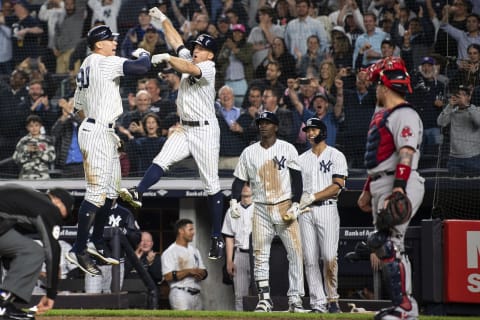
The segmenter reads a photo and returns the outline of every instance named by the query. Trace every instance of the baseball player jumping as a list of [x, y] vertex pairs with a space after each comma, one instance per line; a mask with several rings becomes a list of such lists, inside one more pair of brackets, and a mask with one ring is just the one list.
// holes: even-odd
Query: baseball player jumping
[[[114, 123], [123, 111], [122, 103], [119, 89], [120, 77], [126, 75], [133, 75], [146, 73], [150, 68], [151, 64], [148, 52], [143, 49], [137, 49], [132, 53], [138, 60], [130, 60], [116, 56], [118, 34], [112, 32], [108, 26], [103, 25], [92, 28], [88, 33], [87, 40], [92, 52], [83, 62], [77, 76], [77, 87], [74, 98], [74, 105], [84, 119], [79, 128], [78, 141], [83, 157], [84, 170], [87, 184], [85, 197], [79, 209], [77, 238], [71, 251], [66, 254], [66, 259], [88, 274], [95, 275], [101, 274], [100, 270], [93, 262], [89, 254], [110, 264], [119, 264], [118, 260], [110, 257], [109, 251], [103, 240], [103, 231], [113, 202], [118, 196], [118, 191], [120, 187], [121, 174], [118, 150], [120, 140], [114, 131]], [[91, 225], [94, 227], [88, 248], [87, 242]]]
[[[305, 271], [310, 293], [310, 303], [313, 313], [336, 313], [341, 312], [338, 303], [339, 296], [337, 292], [338, 272], [337, 256], [340, 226], [340, 220], [337, 205], [337, 197], [344, 187], [348, 172], [348, 167], [345, 156], [337, 149], [326, 144], [327, 127], [319, 118], [310, 118], [303, 129], [313, 148], [300, 155], [299, 160], [302, 176], [304, 192], [300, 202], [300, 208], [310, 207], [311, 211], [303, 214], [298, 218], [301, 232], [302, 244], [304, 251], [304, 259]], [[323, 272], [319, 269], [319, 257], [323, 259]]]
[[[306, 312], [302, 305], [302, 296], [304, 296], [303, 258], [299, 225], [296, 218], [300, 213], [299, 203], [302, 191], [302, 178], [298, 161], [298, 153], [293, 145], [277, 138], [279, 120], [274, 113], [265, 111], [255, 120], [262, 140], [244, 149], [234, 172], [235, 178], [232, 187], [232, 199], [237, 201], [230, 201], [230, 211], [236, 211], [242, 188], [246, 182], [250, 184], [255, 205], [253, 217], [252, 234], [252, 240], [254, 255], [254, 276], [258, 291], [259, 301], [256, 307], [255, 312], [272, 312], [273, 304], [270, 296], [269, 275], [269, 264], [271, 243], [275, 235], [279, 236], [286, 250], [289, 263], [289, 289], [287, 293], [290, 312]], [[287, 221], [287, 214], [294, 218]]]
[[171, 22], [159, 9], [155, 7], [149, 10], [153, 25], [163, 29], [170, 46], [176, 50], [178, 57], [171, 56], [167, 53], [157, 54], [152, 57], [152, 64], [167, 62], [177, 71], [183, 73], [177, 99], [177, 109], [181, 124], [167, 140], [161, 151], [154, 159], [152, 164], [146, 171], [142, 180], [136, 188], [121, 190], [120, 197], [135, 207], [140, 207], [142, 194], [158, 181], [173, 164], [192, 155], [198, 167], [201, 179], [208, 195], [209, 208], [212, 215], [212, 240], [209, 255], [210, 259], [222, 258], [224, 243], [221, 237], [221, 230], [223, 211], [223, 195], [220, 191], [220, 185], [218, 173], [218, 165], [220, 145], [220, 131], [214, 108], [215, 90], [215, 63], [213, 62], [217, 48], [214, 38], [206, 34], [200, 35], [194, 42], [191, 50], [186, 49], [181, 37], [173, 26]]
[[[372, 119], [368, 133], [365, 160], [368, 174], [368, 178], [358, 201], [359, 208], [366, 212], [373, 212], [373, 220], [377, 231], [369, 236], [367, 243], [375, 254], [371, 255], [372, 268], [377, 269], [381, 264], [385, 282], [387, 280], [393, 307], [381, 310], [374, 319], [418, 319], [418, 306], [411, 293], [411, 267], [408, 257], [405, 252], [404, 240], [408, 225], [411, 217], [403, 223], [379, 224], [381, 214], [393, 214], [385, 211], [391, 200], [385, 200], [392, 194], [397, 193], [406, 194], [411, 201], [412, 217], [420, 207], [424, 194], [424, 180], [417, 171], [420, 154], [419, 148], [422, 142], [423, 124], [415, 109], [405, 99], [406, 92], [411, 92], [410, 77], [406, 70], [403, 59], [396, 57], [388, 57], [371, 66], [367, 71], [369, 80], [378, 84], [376, 91], [377, 103], [382, 108], [375, 113]], [[395, 221], [394, 216], [387, 217], [386, 221]]]

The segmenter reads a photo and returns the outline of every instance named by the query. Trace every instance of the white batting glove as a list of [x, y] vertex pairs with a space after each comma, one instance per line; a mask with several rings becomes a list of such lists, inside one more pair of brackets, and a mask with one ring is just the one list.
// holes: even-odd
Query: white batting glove
[[146, 50], [142, 48], [137, 48], [137, 49], [133, 51], [131, 55], [136, 58], [139, 58], [140, 56], [145, 55], [150, 56], [150, 53]]
[[308, 193], [309, 192], [304, 192], [301, 197], [300, 204], [300, 209], [304, 209], [305, 208], [311, 204], [315, 201], [315, 197], [314, 194]]
[[171, 57], [170, 54], [166, 53], [160, 53], [162, 54], [157, 54], [153, 56], [152, 55], [151, 63], [155, 65], [164, 62], [169, 62]]
[[300, 207], [299, 203], [296, 202], [295, 201], [287, 211], [285, 215], [282, 217], [284, 221], [289, 222], [294, 221], [301, 213]]
[[151, 17], [151, 23], [155, 28], [160, 29], [162, 28], [162, 25], [164, 21], [168, 19], [168, 17], [156, 7], [154, 7], [149, 10], [149, 14]]
[[236, 199], [231, 199], [230, 202], [230, 207], [229, 209], [231, 217], [236, 219], [240, 217], [241, 215], [239, 209], [239, 205]]

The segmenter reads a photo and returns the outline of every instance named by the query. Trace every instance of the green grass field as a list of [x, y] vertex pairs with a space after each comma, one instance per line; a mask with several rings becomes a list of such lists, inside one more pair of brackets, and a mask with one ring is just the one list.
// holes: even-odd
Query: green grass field
[[[281, 319], [325, 319], [352, 320], [373, 319], [373, 314], [346, 313], [338, 314], [323, 314], [319, 316], [318, 314], [296, 314], [284, 312], [261, 313], [247, 312], [223, 311], [184, 311], [162, 310], [142, 310], [138, 309], [122, 310], [88, 309], [89, 310], [72, 309], [64, 310], [58, 309], [54, 309], [44, 315], [35, 317], [38, 320], [52, 320], [63, 319], [67, 320], [80, 319], [87, 319], [89, 320], [105, 318], [138, 318], [159, 319], [166, 318], [197, 319], [272, 319], [280, 320]], [[473, 319], [472, 317], [420, 316], [419, 320], [436, 320], [449, 319], [447, 320]]]

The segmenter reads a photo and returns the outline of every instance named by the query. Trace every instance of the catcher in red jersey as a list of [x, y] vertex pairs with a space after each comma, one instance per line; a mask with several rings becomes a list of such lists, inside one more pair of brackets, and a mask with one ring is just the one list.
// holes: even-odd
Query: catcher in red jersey
[[[378, 83], [376, 91], [377, 103], [381, 108], [373, 116], [368, 133], [365, 160], [368, 173], [368, 178], [357, 203], [363, 211], [372, 213], [376, 231], [370, 235], [367, 242], [373, 253], [371, 256], [372, 268], [377, 269], [381, 266], [392, 300], [393, 306], [382, 310], [376, 314], [375, 319], [418, 319], [418, 306], [411, 293], [411, 266], [405, 251], [404, 240], [409, 222], [420, 206], [424, 195], [424, 180], [417, 171], [420, 154], [419, 148], [422, 142], [423, 124], [417, 112], [405, 99], [406, 92], [411, 92], [410, 77], [401, 58], [390, 57], [379, 61], [367, 70], [369, 80]], [[389, 197], [394, 193], [405, 194], [410, 203], [404, 201], [397, 196]], [[395, 206], [389, 205], [392, 200], [398, 202]], [[398, 214], [406, 215], [399, 219]], [[408, 209], [411, 204], [411, 216]]]

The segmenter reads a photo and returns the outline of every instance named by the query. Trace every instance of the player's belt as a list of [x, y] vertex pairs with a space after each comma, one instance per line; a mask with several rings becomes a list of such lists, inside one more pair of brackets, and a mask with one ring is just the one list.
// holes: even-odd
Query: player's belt
[[383, 171], [385, 172], [380, 172], [375, 174], [371, 176], [371, 181], [375, 181], [385, 176], [390, 176], [395, 174], [395, 171]]
[[309, 205], [310, 206], [320, 206], [331, 205], [336, 203], [336, 201], [332, 200], [324, 200], [322, 201], [316, 201]]
[[200, 293], [200, 290], [195, 288], [187, 287], [173, 287], [176, 289], [182, 290], [186, 291], [192, 295], [196, 295]]
[[196, 127], [198, 126], [209, 125], [209, 122], [207, 120], [201, 121], [193, 121], [181, 120], [181, 124], [189, 126], [192, 126]]
[[251, 251], [249, 249], [245, 249], [239, 248], [237, 247], [236, 249], [241, 252], [244, 253], [248, 253]]
[[[87, 118], [86, 121], [87, 122], [94, 124], [96, 123], [96, 120], [92, 118]], [[108, 128], [113, 128], [114, 124], [113, 123], [109, 123], [107, 124]]]

